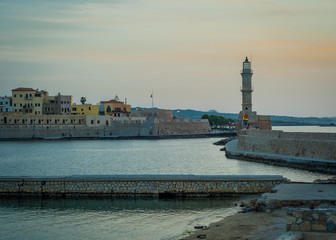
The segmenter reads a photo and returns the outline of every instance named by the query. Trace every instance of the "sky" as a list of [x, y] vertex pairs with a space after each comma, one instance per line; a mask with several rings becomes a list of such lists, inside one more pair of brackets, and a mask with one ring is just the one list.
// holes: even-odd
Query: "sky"
[[336, 0], [256, 0], [252, 1], [240, 0], [173, 0], [166, 1], [150, 0], [99, 0], [95, 1], [75, 0], [29, 0], [0, 0], [0, 95], [11, 95], [11, 89], [19, 87], [29, 87], [37, 89], [45, 89], [52, 95], [58, 94], [73, 95], [74, 102], [79, 103], [82, 96], [86, 97], [88, 103], [96, 104], [101, 101], [113, 99], [117, 95], [134, 107], [151, 107], [152, 101], [150, 96], [153, 90], [155, 107], [167, 109], [179, 109], [212, 110], [228, 113], [238, 113], [241, 109], [241, 67], [246, 55], [251, 60], [254, 73], [252, 80], [254, 90], [252, 98], [254, 110], [259, 114], [310, 117], [336, 117], [336, 111], [336, 13]]

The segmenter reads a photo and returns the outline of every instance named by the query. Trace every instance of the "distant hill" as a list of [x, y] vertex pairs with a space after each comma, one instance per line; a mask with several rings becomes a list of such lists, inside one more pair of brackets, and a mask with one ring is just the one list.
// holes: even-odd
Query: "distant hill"
[[[336, 126], [336, 117], [325, 117], [321, 118], [313, 117], [301, 117], [283, 116], [279, 116], [271, 115], [272, 125], [275, 126], [289, 126], [294, 125], [292, 126], [303, 125], [327, 125]], [[173, 111], [173, 115], [179, 117], [183, 118], [196, 119], [200, 119], [204, 114], [221, 116], [226, 118], [230, 118], [236, 120], [238, 119], [238, 114], [234, 113], [220, 113], [215, 110], [205, 111], [199, 111], [190, 109], [184, 110], [186, 109], [176, 109], [171, 111]], [[136, 107], [139, 109], [146, 109], [148, 108]], [[136, 108], [132, 108], [132, 112], [136, 110]]]

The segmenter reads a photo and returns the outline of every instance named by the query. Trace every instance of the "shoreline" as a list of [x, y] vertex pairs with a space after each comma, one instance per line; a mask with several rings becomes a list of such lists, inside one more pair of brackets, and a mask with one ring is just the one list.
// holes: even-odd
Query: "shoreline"
[[220, 240], [243, 239], [254, 239], [263, 240], [276, 239], [286, 232], [286, 209], [278, 209], [273, 211], [267, 212], [255, 212], [255, 211], [243, 213], [237, 213], [233, 215], [228, 216], [221, 220], [217, 222], [211, 223], [207, 229], [202, 230], [198, 230], [192, 233], [188, 236], [181, 239], [186, 240], [204, 239], [215, 240]]
[[150, 140], [173, 139], [182, 139], [205, 138], [209, 138], [234, 137], [238, 134], [234, 132], [224, 132], [222, 133], [211, 133], [189, 134], [167, 135], [140, 136], [103, 136], [81, 136], [77, 137], [61, 136], [39, 137], [0, 137], [0, 141], [45, 141], [76, 140]]

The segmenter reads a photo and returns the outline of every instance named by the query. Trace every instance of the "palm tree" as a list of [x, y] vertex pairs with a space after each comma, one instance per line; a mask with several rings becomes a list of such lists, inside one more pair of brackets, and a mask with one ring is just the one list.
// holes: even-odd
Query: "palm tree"
[[80, 101], [82, 104], [83, 105], [84, 105], [86, 101], [86, 97], [81, 97]]

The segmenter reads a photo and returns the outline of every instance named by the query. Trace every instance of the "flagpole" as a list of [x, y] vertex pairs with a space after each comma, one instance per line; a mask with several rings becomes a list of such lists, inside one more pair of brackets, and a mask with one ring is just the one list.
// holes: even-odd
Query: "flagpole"
[[151, 95], [152, 99], [152, 117], [154, 117], [154, 97], [153, 90]]

